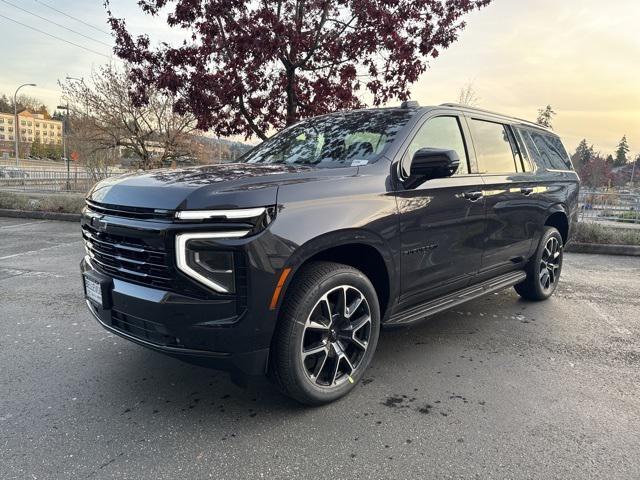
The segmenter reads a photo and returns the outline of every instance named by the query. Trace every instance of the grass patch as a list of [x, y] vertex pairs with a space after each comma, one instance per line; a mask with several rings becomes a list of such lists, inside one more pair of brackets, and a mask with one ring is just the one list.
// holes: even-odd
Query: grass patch
[[575, 225], [572, 240], [575, 242], [597, 244], [622, 245], [640, 245], [640, 229], [633, 229], [621, 227], [620, 228], [608, 226], [603, 226], [596, 223], [580, 222]]
[[628, 211], [618, 214], [617, 217], [618, 221], [627, 222], [636, 222], [639, 218], [640, 220], [640, 212], [636, 211]]
[[79, 194], [68, 193], [52, 194], [24, 193], [18, 192], [6, 192], [0, 191], [0, 208], [3, 209], [65, 213], [80, 213], [84, 205], [84, 194]]

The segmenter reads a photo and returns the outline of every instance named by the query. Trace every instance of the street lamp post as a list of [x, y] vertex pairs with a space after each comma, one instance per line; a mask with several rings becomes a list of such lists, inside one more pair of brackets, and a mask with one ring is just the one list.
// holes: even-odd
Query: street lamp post
[[[67, 102], [65, 106], [58, 106], [58, 109], [62, 109], [66, 110], [66, 120], [63, 124], [63, 154], [65, 158], [67, 166], [67, 190], [71, 189], [70, 188], [70, 161], [67, 154], [66, 137], [68, 128], [69, 112], [69, 103]], [[84, 79], [70, 76], [66, 76], [65, 79], [68, 81], [76, 81], [84, 84]], [[77, 185], [77, 165], [76, 163], [75, 172], [75, 182]], [[86, 103], [86, 114], [88, 118], [88, 100]]]
[[68, 101], [66, 105], [58, 105], [56, 109], [62, 110], [66, 110], [63, 122], [62, 134], [63, 142], [63, 156], [65, 160], [67, 168], [67, 175], [66, 186], [67, 190], [70, 190], [70, 168], [69, 159], [67, 155], [67, 146], [66, 139], [68, 127], [69, 111], [69, 106]]
[[35, 87], [37, 85], [33, 83], [27, 83], [21, 85], [15, 90], [14, 95], [14, 107], [15, 127], [14, 125], [15, 131], [14, 135], [15, 143], [15, 151], [16, 167], [20, 166], [19, 165], [19, 137], [20, 129], [17, 108], [17, 97], [18, 91], [22, 88], [26, 86], [31, 86]]

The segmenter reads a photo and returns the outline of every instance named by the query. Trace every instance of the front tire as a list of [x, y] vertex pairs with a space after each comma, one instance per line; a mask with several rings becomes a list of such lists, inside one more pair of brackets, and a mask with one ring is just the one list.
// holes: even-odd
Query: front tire
[[562, 267], [563, 255], [563, 240], [561, 235], [555, 227], [546, 226], [535, 254], [529, 263], [526, 268], [527, 278], [521, 283], [514, 287], [517, 293], [522, 297], [528, 300], [537, 301], [545, 300], [552, 296], [556, 289], [559, 281]]
[[308, 405], [321, 405], [337, 400], [350, 392], [361, 379], [372, 358], [376, 348], [380, 329], [380, 310], [376, 291], [368, 278], [360, 271], [350, 266], [329, 262], [314, 262], [303, 267], [296, 276], [286, 296], [274, 338], [270, 368], [272, 375], [283, 392], [298, 401]]

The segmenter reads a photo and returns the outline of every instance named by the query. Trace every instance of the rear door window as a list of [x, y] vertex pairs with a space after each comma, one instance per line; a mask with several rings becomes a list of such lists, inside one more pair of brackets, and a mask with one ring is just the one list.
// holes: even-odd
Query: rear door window
[[520, 128], [519, 131], [530, 155], [535, 162], [539, 166], [546, 169], [565, 170], [573, 170], [572, 165], [569, 157], [561, 141], [557, 136], [541, 132]]
[[475, 147], [478, 165], [480, 173], [513, 173], [518, 172], [514, 150], [509, 133], [505, 125], [498, 123], [476, 119], [472, 119], [469, 123]]

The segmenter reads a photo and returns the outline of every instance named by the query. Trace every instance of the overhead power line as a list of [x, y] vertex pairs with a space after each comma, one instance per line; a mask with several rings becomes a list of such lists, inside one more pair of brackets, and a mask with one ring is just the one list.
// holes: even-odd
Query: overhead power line
[[16, 20], [1, 14], [0, 13], [0, 17], [27, 28], [43, 34], [55, 39], [66, 43], [76, 47], [87, 51], [104, 57], [108, 59], [112, 59], [112, 57], [92, 49], [83, 46], [65, 39], [49, 33]]
[[112, 45], [106, 43], [74, 30], [47, 18], [32, 12], [17, 5], [7, 0], [0, 0], [2, 2], [26, 13], [48, 22], [72, 33], [80, 36], [92, 41], [99, 43], [108, 47], [112, 49]]
[[66, 13], [40, 0], [34, 0], [38, 3], [58, 13], [71, 19], [81, 23], [97, 31], [107, 35], [111, 36], [111, 32], [109, 32], [93, 25], [79, 18]]

